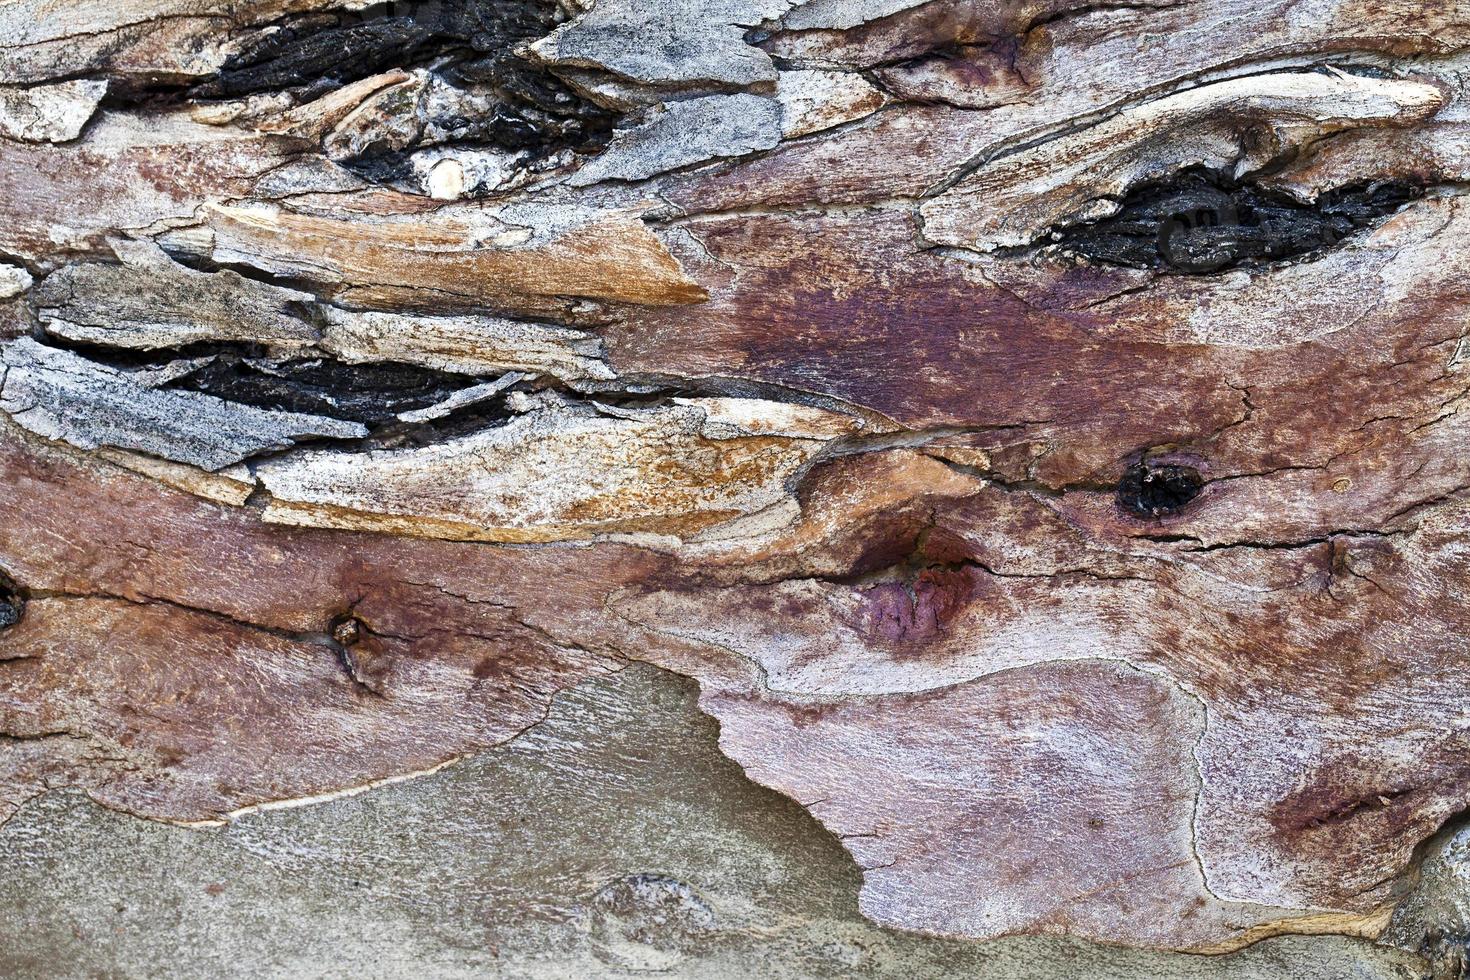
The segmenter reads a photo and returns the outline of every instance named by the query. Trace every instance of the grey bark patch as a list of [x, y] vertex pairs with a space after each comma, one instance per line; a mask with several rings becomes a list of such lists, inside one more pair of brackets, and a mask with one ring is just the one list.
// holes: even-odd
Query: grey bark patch
[[150, 242], [118, 242], [113, 247], [125, 264], [81, 263], [64, 267], [43, 280], [33, 292], [33, 302], [48, 333], [73, 341], [141, 350], [183, 347], [194, 343], [240, 341], [290, 349], [309, 347], [317, 340], [317, 332], [304, 311], [316, 299], [312, 295], [250, 280], [233, 271], [199, 272], [175, 262]]
[[1424, 955], [1433, 967], [1433, 980], [1457, 980], [1465, 976], [1470, 962], [1470, 823], [1461, 815], [1423, 847], [1420, 883], [1398, 906], [1382, 942]]
[[33, 284], [33, 280], [29, 273], [23, 267], [0, 263], [0, 300], [10, 299], [30, 289]]
[[48, 85], [26, 86], [0, 85], [0, 137], [32, 143], [62, 143], [76, 139], [93, 116], [108, 90], [108, 82], [100, 80], [73, 80]]
[[215, 472], [265, 452], [288, 448], [300, 439], [319, 438], [355, 439], [368, 435], [361, 425], [330, 418], [262, 409], [233, 403], [199, 393], [151, 388], [123, 371], [89, 360], [77, 354], [42, 345], [29, 338], [21, 338], [0, 347], [0, 408], [28, 431], [85, 449], [107, 446], [138, 451]]
[[789, 0], [603, 0], [592, 9], [532, 47], [535, 54], [546, 62], [559, 67], [598, 68], [652, 87], [680, 87], [699, 83], [742, 87], [776, 80], [776, 70], [768, 54], [746, 43], [744, 29], [787, 12]]
[[594, 937], [604, 958], [614, 965], [632, 970], [647, 971], [674, 969], [685, 959], [687, 948], [711, 937], [719, 929], [720, 917], [694, 886], [671, 876], [651, 873], [638, 873], [620, 877], [602, 887], [582, 909], [578, 924]]
[[848, 29], [901, 12], [921, 6], [931, 0], [806, 0], [785, 17], [782, 26], [791, 30], [836, 29]]
[[649, 121], [633, 129], [619, 132], [605, 154], [584, 166], [569, 181], [578, 187], [610, 180], [634, 181], [713, 159], [733, 157], [773, 148], [782, 140], [783, 106], [775, 99], [738, 93], [726, 96], [710, 96], [673, 102], [656, 111]]

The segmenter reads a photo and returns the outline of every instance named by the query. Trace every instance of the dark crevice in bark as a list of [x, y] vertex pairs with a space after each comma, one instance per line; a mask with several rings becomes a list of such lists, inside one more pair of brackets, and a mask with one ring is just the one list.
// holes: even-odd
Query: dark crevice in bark
[[230, 401], [273, 410], [325, 416], [376, 426], [392, 423], [400, 413], [419, 410], [441, 402], [472, 384], [474, 380], [411, 365], [392, 363], [348, 364], [321, 357], [276, 362], [245, 357], [235, 354], [221, 354], [166, 387], [209, 394]]
[[[212, 396], [228, 402], [270, 410], [325, 417], [362, 424], [370, 430], [367, 438], [301, 437], [282, 453], [305, 447], [331, 447], [352, 450], [396, 448], [431, 444], [473, 431], [502, 425], [516, 414], [507, 407], [507, 396], [514, 391], [532, 391], [551, 386], [550, 380], [530, 378], [507, 387], [490, 398], [448, 410], [442, 417], [407, 422], [398, 416], [439, 405], [454, 395], [494, 379], [443, 372], [410, 364], [391, 362], [345, 363], [317, 353], [285, 358], [258, 344], [206, 342], [155, 350], [119, 349], [43, 335], [44, 344], [74, 353], [98, 364], [125, 372], [143, 372], [177, 366], [178, 375], [156, 386], [161, 390], [186, 391]], [[279, 453], [253, 455], [247, 462], [258, 462]]]
[[1164, 269], [1193, 274], [1208, 274], [1240, 265], [1269, 263], [1312, 255], [1338, 244], [1353, 232], [1374, 226], [1423, 193], [1423, 189], [1399, 181], [1352, 185], [1327, 192], [1311, 203], [1300, 202], [1287, 195], [1207, 170], [1189, 169], [1164, 180], [1137, 185], [1124, 196], [1116, 214], [1102, 221], [1060, 229], [1051, 236], [1057, 248], [1097, 261], [1143, 269]]
[[261, 345], [206, 342], [168, 349], [140, 350], [113, 348], [47, 336], [44, 341], [50, 346], [71, 351], [103, 365], [125, 371], [144, 371], [182, 361], [200, 362], [159, 387], [164, 389], [199, 392], [232, 402], [277, 411], [325, 416], [375, 426], [393, 422], [398, 414], [429, 407], [476, 383], [478, 379], [400, 363], [348, 364], [317, 355], [283, 360]]
[[[80, 356], [93, 363], [127, 373], [168, 372], [165, 380], [152, 382], [159, 390], [192, 392], [251, 407], [357, 422], [369, 429], [366, 438], [301, 436], [281, 451], [251, 455], [246, 464], [256, 464], [310, 447], [350, 452], [415, 448], [438, 444], [506, 424], [534, 407], [536, 395], [546, 396], [574, 411], [643, 411], [673, 407], [678, 399], [748, 398], [811, 406], [860, 418], [874, 424], [888, 424], [885, 419], [835, 400], [780, 386], [723, 378], [628, 377], [610, 381], [563, 381], [552, 376], [512, 373], [502, 389], [457, 406], [436, 417], [402, 418], [447, 402], [452, 396], [500, 379], [493, 375], [465, 375], [395, 361], [347, 363], [314, 348], [287, 355], [261, 344], [212, 341], [155, 349], [120, 348], [55, 336], [37, 330], [36, 342]], [[858, 436], [855, 442], [834, 441], [834, 453], [868, 451]], [[919, 435], [900, 431], [874, 439], [902, 444]]]
[[[195, 94], [205, 97], [234, 97], [265, 92], [346, 84], [395, 67], [449, 58], [453, 72], [462, 77], [495, 77], [523, 66], [502, 64], [518, 46], [542, 38], [558, 26], [557, 5], [553, 0], [405, 0], [375, 4], [360, 11], [309, 13], [288, 19], [253, 38], [212, 77], [196, 87]], [[485, 74], [492, 66], [497, 74]]]
[[565, 151], [595, 153], [609, 141], [619, 115], [584, 97], [546, 68], [521, 55], [522, 47], [551, 33], [560, 21], [555, 0], [417, 0], [374, 5], [362, 11], [308, 14], [289, 18], [259, 33], [217, 73], [183, 94], [191, 100], [232, 99], [267, 93], [290, 92], [304, 103], [342, 86], [393, 69], [426, 68], [449, 94], [439, 100], [410, 99], [391, 110], [419, 132], [416, 137], [369, 140], [363, 152], [344, 161], [347, 167], [372, 182], [394, 184], [412, 181], [412, 151], [435, 145], [490, 150], [544, 160]]
[[1156, 579], [1144, 575], [1109, 574], [1084, 565], [1041, 571], [1003, 571], [973, 556], [957, 557], [946, 554], [946, 546], [934, 546], [931, 541], [939, 525], [930, 523], [918, 532], [909, 548], [909, 555], [892, 564], [879, 554], [874, 554], [874, 561], [858, 563], [845, 574], [814, 574], [760, 581], [765, 585], [781, 581], [814, 581], [866, 590], [882, 586], [897, 585], [905, 591], [911, 601], [917, 601], [920, 587], [932, 590], [956, 579], [983, 576], [999, 579], [1064, 581], [1070, 579], [1088, 579], [1096, 581], [1123, 581], [1157, 583]]
[[1060, 500], [1070, 493], [1117, 493], [1117, 484], [1094, 479], [1082, 479], [1055, 484], [1033, 479], [1016, 479], [991, 469], [956, 462], [941, 455], [932, 453], [931, 457], [951, 471], [973, 477], [1002, 492], [1023, 494], [1045, 500]]
[[1066, 6], [1033, 19], [1022, 33], [1028, 34], [1039, 29], [1086, 19], [1098, 14], [1108, 14], [1122, 11], [1147, 13], [1169, 11], [1183, 6], [1184, 2], [1158, 2], [1154, 3], [1089, 3], [1076, 6]]
[[1304, 799], [1291, 801], [1302, 804], [1302, 810], [1281, 823], [1286, 830], [1297, 832], [1316, 829], [1349, 822], [1364, 815], [1379, 813], [1392, 807], [1400, 800], [1423, 792], [1424, 786], [1381, 788], [1343, 798], [1327, 796], [1321, 799], [1314, 799], [1312, 794], [1306, 794]]
[[364, 692], [380, 697], [384, 696], [382, 680], [367, 669], [359, 655], [357, 649], [369, 631], [368, 627], [349, 612], [332, 620], [328, 628], [328, 643], [334, 649], [343, 668], [354, 684]]
[[125, 603], [133, 606], [146, 607], [152, 606], [168, 608], [190, 616], [204, 617], [231, 629], [253, 632], [278, 639], [331, 651], [339, 657], [343, 647], [335, 633], [342, 619], [334, 619], [323, 632], [299, 631], [266, 622], [259, 622], [223, 609], [200, 605], [193, 605], [179, 598], [137, 592], [132, 590], [114, 592], [102, 590], [72, 591], [58, 588], [34, 589], [33, 598], [38, 602], [84, 602]]
[[1183, 544], [1192, 546], [1180, 549], [1187, 553], [1202, 554], [1237, 549], [1247, 549], [1261, 551], [1294, 551], [1331, 545], [1340, 540], [1363, 539], [1389, 539], [1414, 533], [1406, 529], [1385, 530], [1367, 529], [1333, 529], [1321, 535], [1305, 539], [1277, 541], [1238, 539], [1225, 540], [1209, 543], [1194, 535], [1182, 534], [1136, 534], [1131, 537], [1160, 544]]
[[[794, 389], [730, 378], [679, 378], [647, 375], [606, 381], [564, 381], [548, 375], [523, 374], [498, 392], [447, 411], [440, 417], [403, 420], [400, 416], [436, 406], [471, 388], [497, 380], [495, 375], [466, 375], [395, 361], [347, 363], [313, 347], [296, 354], [278, 352], [263, 344], [211, 341], [154, 349], [120, 348], [50, 335], [38, 329], [36, 342], [79, 355], [94, 363], [127, 373], [169, 370], [174, 376], [156, 384], [160, 390], [189, 391], [267, 410], [319, 416], [360, 423], [370, 430], [366, 438], [301, 437], [281, 452], [255, 455], [248, 462], [256, 463], [304, 447], [336, 448], [346, 451], [411, 448], [440, 443], [486, 429], [503, 426], [528, 409], [514, 405], [514, 396], [550, 395], [575, 411], [637, 411], [672, 407], [677, 399], [748, 398], [811, 406], [885, 425], [886, 420], [840, 401]], [[903, 442], [909, 436], [900, 432], [884, 438]], [[307, 309], [302, 318], [312, 323], [315, 313]]]
[[26, 598], [25, 591], [7, 574], [0, 572], [0, 631], [19, 624], [24, 616]]

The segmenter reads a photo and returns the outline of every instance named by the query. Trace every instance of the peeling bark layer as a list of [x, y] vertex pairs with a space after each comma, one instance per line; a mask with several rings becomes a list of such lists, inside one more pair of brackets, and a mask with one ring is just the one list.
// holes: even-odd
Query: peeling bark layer
[[69, 787], [138, 817], [196, 825], [432, 770], [532, 729], [560, 691], [642, 660], [697, 680], [727, 756], [833, 831], [863, 869], [862, 912], [883, 925], [971, 939], [1046, 932], [1147, 947], [1219, 952], [1285, 932], [1378, 936], [1412, 881], [1421, 845], [1470, 803], [1462, 669], [1469, 646], [1470, 464], [1465, 89], [1470, 10], [1456, 4], [1275, 3], [1006, 4], [849, 0], [360, 3], [296, 0], [238, 8], [205, 0], [69, 5], [15, 0], [0, 18], [0, 355], [0, 821], [45, 791]]

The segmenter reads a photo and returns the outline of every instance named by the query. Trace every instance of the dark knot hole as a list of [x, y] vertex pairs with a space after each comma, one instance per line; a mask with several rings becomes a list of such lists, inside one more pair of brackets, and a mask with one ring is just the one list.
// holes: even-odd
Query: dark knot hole
[[1128, 468], [1118, 485], [1118, 503], [1126, 511], [1138, 517], [1153, 518], [1178, 512], [1200, 495], [1206, 482], [1198, 469], [1185, 465], [1141, 462]]
[[5, 629], [18, 624], [23, 617], [26, 600], [24, 590], [9, 576], [0, 571], [0, 629]]

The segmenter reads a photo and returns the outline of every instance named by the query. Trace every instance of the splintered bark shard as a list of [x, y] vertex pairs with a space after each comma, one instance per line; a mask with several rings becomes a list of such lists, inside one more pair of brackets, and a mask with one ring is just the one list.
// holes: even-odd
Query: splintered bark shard
[[3, 384], [0, 388], [0, 409], [29, 431], [85, 449], [107, 446], [134, 450], [216, 471], [263, 453], [288, 447], [301, 440], [319, 437], [350, 439], [367, 435], [361, 425], [336, 419], [251, 407], [200, 394], [155, 388], [130, 376], [128, 372], [94, 362], [66, 351], [46, 347], [23, 337], [0, 348]]
[[107, 81], [80, 80], [57, 83], [53, 85], [21, 86], [0, 85], [0, 137], [19, 141], [61, 143], [76, 139], [93, 115], [107, 92]]
[[572, 179], [573, 184], [584, 186], [610, 180], [634, 181], [715, 158], [734, 157], [774, 147], [781, 139], [783, 109], [777, 100], [751, 95], [732, 95], [680, 100], [660, 110], [651, 120], [631, 131], [618, 134], [605, 154], [582, 168]]
[[313, 297], [306, 293], [268, 286], [227, 270], [214, 273], [197, 272], [173, 261], [151, 242], [113, 242], [112, 247], [123, 263], [86, 262], [64, 267], [46, 278], [32, 298], [48, 332], [65, 339], [114, 348], [156, 350], [184, 347], [201, 342], [238, 341], [286, 349], [310, 347], [318, 336], [304, 312]]
[[391, 529], [428, 536], [511, 542], [585, 539], [600, 534], [642, 532], [684, 536], [790, 501], [784, 484], [832, 438], [851, 428], [840, 418], [819, 412], [797, 413], [794, 430], [774, 432], [759, 423], [741, 424], [739, 414], [764, 415], [760, 404], [745, 414], [716, 401], [627, 410], [549, 403], [497, 427], [422, 449], [352, 454], [327, 451], [261, 465], [260, 476], [273, 498], [265, 519], [313, 526]]
[[1344, 129], [1405, 126], [1428, 119], [1446, 103], [1443, 91], [1427, 82], [1282, 72], [1218, 82], [1127, 109], [1102, 122], [986, 165], [922, 208], [926, 233], [933, 241], [985, 250], [1031, 244], [1052, 228], [1113, 214], [1118, 208], [1113, 199], [1138, 184], [1196, 165], [1239, 173], [1260, 170]]
[[595, 336], [582, 331], [538, 323], [485, 317], [408, 316], [384, 312], [351, 312], [330, 308], [323, 309], [322, 348], [341, 360], [351, 363], [390, 361], [417, 364], [436, 370], [475, 375], [513, 369], [543, 373], [569, 381], [584, 379], [610, 380], [614, 375], [603, 359], [601, 343]]
[[792, 0], [634, 0], [608, 0], [592, 5], [571, 22], [532, 46], [536, 56], [549, 64], [596, 68], [641, 85], [676, 88], [685, 85], [746, 86], [775, 80], [775, 69], [766, 53], [747, 44], [744, 30], [785, 13], [793, 5]]

